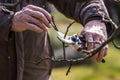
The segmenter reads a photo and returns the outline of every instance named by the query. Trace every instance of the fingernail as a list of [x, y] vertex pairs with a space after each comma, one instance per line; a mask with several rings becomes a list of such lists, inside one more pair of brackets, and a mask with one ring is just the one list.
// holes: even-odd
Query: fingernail
[[53, 27], [52, 26], [49, 22], [49, 28]]

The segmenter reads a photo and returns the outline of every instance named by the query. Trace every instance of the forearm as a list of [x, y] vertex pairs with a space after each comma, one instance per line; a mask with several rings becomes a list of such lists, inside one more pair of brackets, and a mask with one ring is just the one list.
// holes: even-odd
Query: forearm
[[82, 23], [84, 26], [88, 21], [93, 20], [97, 20], [101, 19], [104, 14], [106, 18], [109, 16], [105, 11], [104, 7], [103, 7], [101, 2], [99, 1], [101, 0], [47, 0], [52, 3], [53, 3], [58, 10], [68, 17], [71, 18], [75, 19], [76, 21]]
[[0, 41], [8, 41], [9, 37], [10, 34], [9, 34], [11, 30], [12, 22], [12, 20], [13, 12], [10, 11], [5, 8], [6, 7], [0, 6]]

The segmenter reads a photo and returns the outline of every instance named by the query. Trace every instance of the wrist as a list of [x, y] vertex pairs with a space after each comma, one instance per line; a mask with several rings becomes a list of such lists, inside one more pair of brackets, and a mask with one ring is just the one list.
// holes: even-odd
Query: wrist
[[100, 20], [94, 20], [87, 22], [85, 25], [85, 27], [89, 27], [96, 26], [106, 29], [106, 27], [105, 23]]

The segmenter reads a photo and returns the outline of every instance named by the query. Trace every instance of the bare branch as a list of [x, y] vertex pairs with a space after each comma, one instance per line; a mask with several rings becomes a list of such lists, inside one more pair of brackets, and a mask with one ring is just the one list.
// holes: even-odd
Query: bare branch
[[74, 20], [73, 22], [69, 24], [66, 30], [64, 38], [65, 38], [68, 32], [70, 27], [76, 22]]
[[120, 49], [120, 48], [119, 44], [118, 46], [115, 40], [112, 41], [115, 48]]

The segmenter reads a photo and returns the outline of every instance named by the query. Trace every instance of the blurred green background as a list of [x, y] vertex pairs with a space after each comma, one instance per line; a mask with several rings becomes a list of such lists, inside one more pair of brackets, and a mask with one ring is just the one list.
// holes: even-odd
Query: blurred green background
[[[92, 63], [88, 65], [86, 64], [87, 65], [80, 64], [72, 66], [71, 72], [70, 72], [68, 76], [65, 75], [68, 68], [67, 66], [56, 68], [54, 68], [52, 73], [51, 80], [120, 80], [120, 59], [119, 61], [120, 57], [120, 50], [113, 48], [115, 47], [111, 44], [113, 43], [109, 43], [109, 48], [108, 55], [105, 57], [106, 63], [100, 63], [92, 62]], [[58, 12], [55, 12], [51, 15], [53, 15], [57, 26], [60, 31], [64, 33], [66, 29], [66, 27], [74, 20], [71, 20], [67, 18]], [[57, 38], [56, 32], [51, 28], [49, 31], [49, 33], [53, 47], [55, 52], [55, 56], [57, 57], [58, 56], [63, 56], [61, 55], [62, 53], [62, 45], [61, 43]], [[68, 34], [69, 35], [77, 33], [79, 34], [82, 29], [82, 26], [80, 24], [76, 23], [70, 28], [70, 30]], [[74, 48], [71, 48], [67, 50], [67, 54], [74, 55], [74, 53], [76, 53]]]

